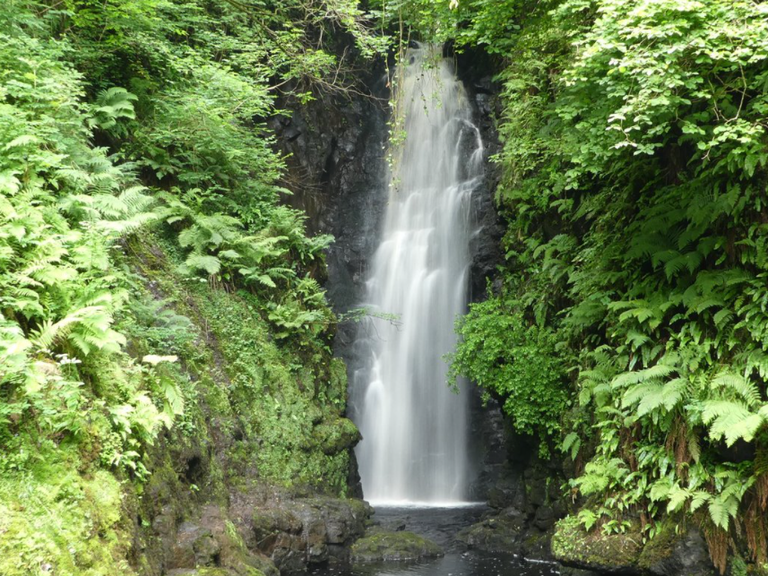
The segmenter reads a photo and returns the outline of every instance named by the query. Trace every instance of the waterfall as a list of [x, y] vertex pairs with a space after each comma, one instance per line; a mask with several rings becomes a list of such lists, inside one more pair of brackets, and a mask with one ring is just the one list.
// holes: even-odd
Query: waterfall
[[353, 375], [352, 383], [355, 418], [364, 437], [356, 451], [365, 498], [377, 504], [422, 503], [432, 505], [460, 503], [468, 497], [468, 394], [454, 392], [447, 386], [445, 355], [455, 349], [454, 323], [457, 316], [465, 312], [470, 261], [469, 252], [471, 195], [482, 179], [482, 142], [477, 128], [471, 123], [471, 110], [462, 84], [456, 78], [451, 61], [442, 58], [438, 47], [421, 47], [409, 50], [399, 76], [398, 104], [403, 118], [404, 142], [389, 142], [394, 162], [388, 178], [388, 203], [380, 243], [373, 258], [367, 285], [367, 307], [384, 315], [396, 315], [397, 321], [375, 317], [365, 326], [357, 345], [365, 359]]

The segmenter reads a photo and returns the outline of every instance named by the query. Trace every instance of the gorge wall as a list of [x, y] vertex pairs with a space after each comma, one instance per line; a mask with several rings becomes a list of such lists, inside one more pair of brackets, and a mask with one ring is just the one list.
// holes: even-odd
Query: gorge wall
[[[768, 14], [758, 2], [643, 0], [630, 11], [621, 0], [406, 2], [359, 3], [355, 0], [255, 2], [192, 0], [124, 2], [14, 0], [0, 4], [0, 459], [0, 574], [72, 576], [137, 575], [255, 576], [296, 571], [342, 558], [369, 522], [352, 449], [361, 442], [346, 374], [357, 372], [364, 286], [385, 210], [384, 169], [389, 89], [383, 58], [408, 38], [430, 39], [456, 62], [491, 161], [469, 211], [478, 232], [472, 239], [471, 307], [457, 327], [461, 338], [451, 365], [488, 394], [471, 393], [476, 479], [470, 497], [489, 501], [491, 511], [459, 536], [467, 547], [556, 560], [603, 573], [754, 576], [768, 572], [768, 404], [766, 400], [766, 142]], [[419, 373], [425, 382], [445, 367], [438, 361]], [[414, 228], [427, 238], [437, 226]], [[408, 382], [411, 370], [390, 380]]]
[[[334, 97], [324, 97], [294, 110], [292, 116], [275, 119], [271, 125], [278, 135], [281, 149], [288, 155], [295, 193], [290, 202], [310, 214], [311, 228], [319, 232], [332, 234], [336, 240], [327, 252], [328, 276], [326, 285], [329, 300], [336, 311], [342, 314], [360, 306], [364, 298], [368, 267], [378, 240], [387, 198], [386, 183], [386, 141], [389, 117], [387, 71], [382, 63], [360, 82], [369, 88], [371, 97], [350, 94]], [[470, 299], [474, 301], [482, 299], [486, 291], [486, 278], [492, 279], [496, 266], [501, 262], [500, 241], [504, 227], [493, 205], [493, 195], [498, 178], [495, 168], [486, 161], [499, 147], [495, 126], [496, 102], [490, 62], [479, 66], [467, 57], [456, 59], [459, 77], [463, 80], [473, 111], [473, 119], [481, 131], [485, 152], [485, 168], [483, 182], [471, 195], [471, 216], [476, 230], [471, 239]], [[493, 401], [487, 407], [483, 405], [479, 393], [473, 389], [471, 399], [472, 408], [471, 431], [472, 453], [482, 455], [475, 461], [477, 478], [472, 487], [471, 499], [484, 500], [506, 461], [503, 424], [499, 409]], [[354, 348], [360, 326], [356, 321], [340, 322], [334, 343], [334, 350], [347, 363], [349, 375], [359, 368], [360, 356]]]

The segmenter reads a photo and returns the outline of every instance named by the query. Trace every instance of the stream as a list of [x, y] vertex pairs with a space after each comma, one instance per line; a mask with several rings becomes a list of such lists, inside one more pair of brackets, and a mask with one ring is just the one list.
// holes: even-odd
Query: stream
[[484, 147], [464, 86], [456, 77], [452, 60], [443, 58], [441, 46], [419, 46], [408, 50], [395, 78], [394, 116], [402, 120], [403, 142], [390, 142], [392, 159], [388, 180], [388, 201], [378, 247], [373, 257], [366, 286], [365, 308], [373, 311], [371, 323], [357, 338], [358, 367], [351, 376], [351, 414], [363, 435], [356, 451], [364, 495], [375, 507], [374, 523], [389, 531], [408, 530], [441, 545], [444, 557], [417, 562], [322, 567], [309, 573], [318, 576], [546, 576], [560, 574], [558, 564], [525, 560], [510, 554], [467, 551], [456, 542], [457, 532], [481, 520], [487, 505], [468, 502], [470, 484], [477, 473], [476, 456], [469, 451], [469, 383], [458, 379], [454, 392], [448, 386], [446, 355], [456, 349], [455, 319], [466, 311], [470, 263], [469, 242], [475, 230], [470, 202], [483, 177]]
[[522, 559], [511, 554], [497, 553], [493, 554], [462, 550], [455, 541], [455, 535], [462, 529], [480, 520], [487, 507], [480, 503], [475, 505], [445, 508], [429, 507], [377, 507], [373, 521], [388, 529], [404, 529], [424, 536], [440, 545], [446, 553], [444, 557], [416, 562], [390, 562], [382, 564], [347, 566], [333, 566], [317, 568], [308, 573], [314, 576], [551, 576], [560, 574], [559, 565], [552, 563]]

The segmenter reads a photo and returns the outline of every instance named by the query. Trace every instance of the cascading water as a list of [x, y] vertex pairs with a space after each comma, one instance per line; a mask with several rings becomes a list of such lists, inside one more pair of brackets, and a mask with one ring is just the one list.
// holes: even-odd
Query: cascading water
[[471, 123], [471, 109], [462, 85], [455, 77], [452, 63], [442, 58], [438, 48], [423, 47], [407, 51], [405, 66], [399, 72], [398, 106], [402, 107], [405, 137], [394, 152], [394, 167], [389, 177], [389, 200], [380, 244], [375, 254], [367, 286], [367, 306], [379, 313], [397, 315], [398, 323], [375, 317], [358, 343], [369, 360], [354, 374], [353, 391], [357, 422], [364, 437], [356, 450], [365, 498], [377, 504], [423, 503], [430, 505], [451, 505], [466, 500], [469, 477], [467, 450], [467, 394], [453, 392], [447, 387], [445, 355], [455, 347], [454, 320], [466, 308], [471, 227], [470, 196], [481, 180], [483, 151], [478, 129]]

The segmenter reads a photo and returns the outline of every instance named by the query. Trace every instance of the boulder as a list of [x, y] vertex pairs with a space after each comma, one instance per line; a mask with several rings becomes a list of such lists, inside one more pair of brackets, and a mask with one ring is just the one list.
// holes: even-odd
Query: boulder
[[601, 530], [585, 531], [576, 517], [569, 516], [558, 522], [551, 543], [551, 548], [555, 559], [567, 566], [586, 569], [608, 574], [621, 574], [625, 576], [640, 574], [638, 562], [642, 549], [642, 536], [637, 525], [624, 533], [606, 535]]
[[170, 576], [278, 576], [278, 571], [272, 562], [249, 551], [239, 534], [222, 509], [217, 506], [209, 505], [202, 508], [200, 516], [193, 521], [186, 521], [180, 524], [165, 559], [165, 566]]
[[459, 532], [456, 537], [457, 541], [463, 544], [468, 548], [489, 552], [519, 553], [521, 549], [521, 534], [525, 527], [525, 517], [516, 507], [505, 508], [498, 516], [491, 516]]
[[362, 538], [356, 541], [352, 546], [350, 552], [350, 559], [353, 564], [359, 564], [398, 561], [414, 561], [426, 558], [442, 556], [444, 552], [437, 544], [415, 533], [406, 531], [389, 531], [378, 529], [372, 529]]
[[660, 527], [655, 537], [646, 544], [638, 560], [639, 566], [656, 576], [715, 576], [717, 572], [710, 559], [706, 543], [698, 529], [691, 527], [678, 530], [674, 520], [668, 519]]
[[525, 485], [521, 477], [517, 475], [509, 475], [500, 479], [488, 492], [488, 503], [490, 507], [497, 509], [504, 509], [510, 507], [514, 507], [520, 509], [524, 508], [526, 500]]
[[247, 498], [235, 498], [230, 510], [236, 518], [248, 546], [267, 556], [281, 572], [304, 572], [309, 565], [345, 561], [348, 555], [348, 548], [353, 542], [364, 534], [367, 521], [372, 513], [370, 506], [361, 500], [327, 497], [297, 498], [281, 494], [255, 501]]
[[716, 576], [716, 571], [709, 557], [706, 543], [698, 530], [684, 525], [673, 518], [668, 518], [660, 525], [654, 538], [643, 544], [643, 538], [636, 523], [625, 533], [607, 535], [598, 530], [586, 533], [575, 517], [568, 517], [558, 522], [552, 541], [552, 551], [558, 561], [570, 566], [597, 571], [604, 574], [651, 574], [655, 576]]

